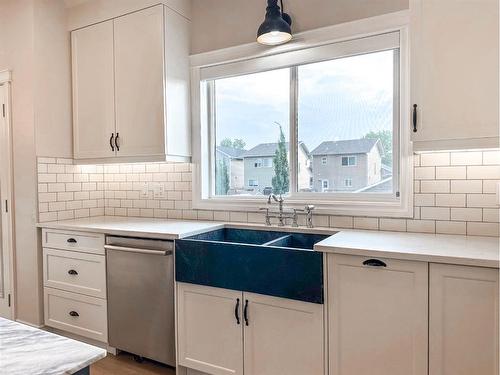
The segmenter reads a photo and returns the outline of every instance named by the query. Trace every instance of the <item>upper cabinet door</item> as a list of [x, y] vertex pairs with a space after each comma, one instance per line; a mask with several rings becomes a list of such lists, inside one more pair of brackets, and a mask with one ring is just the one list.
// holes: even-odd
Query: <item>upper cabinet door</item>
[[148, 156], [165, 156], [165, 149], [164, 72], [164, 25], [163, 6], [160, 5], [114, 19], [114, 45], [116, 128], [118, 135], [118, 147], [117, 156], [121, 157]]
[[329, 353], [330, 375], [358, 375], [362, 374], [379, 375], [427, 375], [428, 321], [428, 263], [385, 259], [373, 259], [364, 257], [332, 254], [328, 254]]
[[242, 306], [242, 292], [184, 283], [177, 283], [177, 339], [178, 363], [183, 366], [213, 375], [243, 375], [243, 329]]
[[498, 362], [499, 349], [498, 336], [499, 332], [498, 321], [498, 269], [436, 264], [430, 264], [430, 285], [429, 368], [429, 375], [498, 375], [499, 371]]
[[245, 375], [275, 375], [279, 374], [294, 375], [303, 375], [308, 374], [325, 375], [324, 344], [323, 305], [243, 292], [244, 312], [244, 353]]
[[411, 28], [412, 40], [412, 105], [417, 104], [417, 132], [412, 134], [416, 149], [424, 149], [498, 147], [499, 127], [498, 114], [499, 94], [498, 90], [499, 64], [498, 0], [410, 0], [412, 20]]
[[115, 153], [112, 146], [113, 137], [115, 132], [113, 62], [113, 21], [107, 21], [71, 32], [72, 49], [73, 112], [74, 134], [74, 159], [113, 157]]

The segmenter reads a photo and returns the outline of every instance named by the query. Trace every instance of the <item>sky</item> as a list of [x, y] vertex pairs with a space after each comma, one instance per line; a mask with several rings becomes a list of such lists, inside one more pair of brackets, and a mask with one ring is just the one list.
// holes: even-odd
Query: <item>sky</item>
[[[312, 150], [324, 141], [362, 138], [368, 131], [392, 130], [393, 112], [393, 50], [344, 58], [301, 66], [298, 70], [299, 84], [298, 114], [299, 124], [299, 138]], [[242, 138], [246, 143], [246, 149], [250, 149], [260, 143], [276, 142], [279, 135], [279, 128], [275, 121], [282, 125], [288, 141], [289, 115], [289, 69], [281, 69], [272, 71], [217, 80], [215, 84], [216, 96], [216, 138], [218, 143], [225, 138]]]

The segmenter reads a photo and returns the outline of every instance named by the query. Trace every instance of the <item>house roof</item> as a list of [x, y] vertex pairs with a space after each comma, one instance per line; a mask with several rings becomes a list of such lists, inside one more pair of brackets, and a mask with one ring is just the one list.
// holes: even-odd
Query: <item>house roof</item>
[[350, 140], [332, 141], [327, 141], [323, 142], [310, 153], [314, 156], [323, 155], [332, 155], [355, 154], [365, 154], [371, 151], [374, 146], [378, 143], [381, 154], [384, 154], [378, 139], [354, 139]]
[[243, 154], [247, 151], [243, 149], [239, 149], [227, 146], [217, 146], [217, 151], [218, 151], [226, 155], [231, 158], [236, 159], [241, 159]]
[[[242, 156], [243, 158], [262, 157], [267, 157], [274, 156], [278, 146], [278, 143], [262, 143], [245, 152]], [[306, 156], [311, 156], [307, 147], [303, 142], [298, 142]], [[285, 146], [288, 150], [289, 143], [285, 141]]]

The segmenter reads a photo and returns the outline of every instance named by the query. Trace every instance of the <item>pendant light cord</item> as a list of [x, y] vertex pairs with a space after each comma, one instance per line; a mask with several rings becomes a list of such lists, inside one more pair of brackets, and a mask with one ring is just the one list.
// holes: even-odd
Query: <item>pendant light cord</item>
[[283, 0], [280, 0], [281, 6], [281, 14], [285, 13], [284, 12]]

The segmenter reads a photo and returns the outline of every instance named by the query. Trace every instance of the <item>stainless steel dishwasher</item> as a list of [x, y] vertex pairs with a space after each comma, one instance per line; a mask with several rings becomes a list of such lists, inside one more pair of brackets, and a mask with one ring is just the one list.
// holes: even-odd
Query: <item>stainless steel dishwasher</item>
[[173, 241], [107, 236], [105, 248], [106, 252], [108, 319], [108, 340], [110, 346], [175, 367], [174, 301], [174, 288]]

